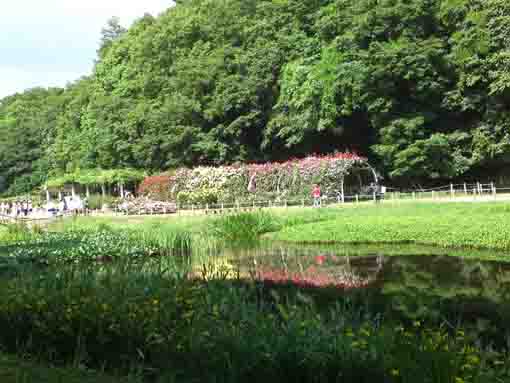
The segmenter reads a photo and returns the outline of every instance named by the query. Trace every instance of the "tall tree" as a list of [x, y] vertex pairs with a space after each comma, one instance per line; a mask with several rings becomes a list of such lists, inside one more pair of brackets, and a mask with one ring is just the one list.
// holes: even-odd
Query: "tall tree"
[[[316, 152], [351, 150], [366, 155], [391, 182], [405, 184], [443, 181], [466, 176], [504, 172], [510, 162], [510, 2], [503, 0], [184, 0], [157, 17], [144, 15], [126, 30], [115, 17], [103, 29], [99, 56], [92, 75], [61, 90], [33, 90], [0, 101], [0, 185], [13, 191], [38, 185], [46, 172], [56, 175], [81, 169], [130, 167], [156, 172], [170, 167], [284, 159]], [[23, 154], [16, 154], [13, 148], [23, 148]]]
[[101, 32], [101, 36], [100, 47], [98, 53], [99, 57], [104, 56], [115, 40], [119, 38], [128, 31], [120, 23], [120, 18], [116, 16], [112, 16], [107, 22], [106, 26], [102, 28]]

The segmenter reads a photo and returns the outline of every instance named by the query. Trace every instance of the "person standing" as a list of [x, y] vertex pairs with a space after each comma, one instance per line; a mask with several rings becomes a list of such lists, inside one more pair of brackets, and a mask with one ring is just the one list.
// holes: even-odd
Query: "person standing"
[[250, 178], [247, 190], [251, 193], [255, 193], [256, 191], [256, 174], [254, 173]]
[[88, 197], [85, 197], [83, 200], [83, 211], [84, 215], [88, 215], [89, 211], [89, 202]]
[[313, 206], [318, 208], [319, 207], [321, 206], [321, 190], [319, 185], [315, 184], [312, 190], [313, 204]]
[[13, 205], [13, 214], [11, 214], [15, 217], [18, 217], [20, 215], [21, 211], [21, 207], [19, 202], [17, 200]]

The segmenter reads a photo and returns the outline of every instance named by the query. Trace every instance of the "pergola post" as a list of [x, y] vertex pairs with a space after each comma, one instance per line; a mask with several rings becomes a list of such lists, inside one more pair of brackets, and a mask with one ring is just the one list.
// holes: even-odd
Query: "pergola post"
[[341, 192], [341, 202], [344, 203], [345, 203], [344, 185], [344, 177], [342, 176], [340, 184]]

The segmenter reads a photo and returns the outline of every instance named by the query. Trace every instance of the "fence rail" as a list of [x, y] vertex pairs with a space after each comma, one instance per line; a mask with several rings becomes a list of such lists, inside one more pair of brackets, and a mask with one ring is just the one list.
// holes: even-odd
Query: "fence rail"
[[[389, 191], [383, 194], [377, 192], [366, 194], [325, 196], [321, 197], [321, 206], [340, 205], [348, 204], [353, 205], [372, 203], [397, 203], [409, 201], [424, 202], [473, 202], [510, 200], [510, 187], [496, 187], [494, 183], [479, 183], [469, 184], [453, 184], [432, 189], [402, 192], [398, 191]], [[220, 214], [239, 211], [273, 208], [309, 207], [315, 205], [312, 198], [281, 199], [271, 200], [259, 200], [241, 201], [207, 204], [177, 204], [174, 213], [179, 214], [183, 213], [190, 214]], [[117, 214], [140, 215], [154, 215], [162, 213], [148, 210], [128, 211], [115, 210]]]
[[[510, 187], [496, 187], [494, 183], [465, 183], [463, 184], [452, 184], [431, 189], [425, 189], [401, 192], [388, 187], [386, 193], [373, 192], [350, 195], [343, 195], [338, 193], [333, 196], [322, 196], [321, 201], [321, 206], [340, 205], [357, 205], [371, 203], [397, 204], [403, 202], [457, 202], [510, 201]], [[177, 204], [171, 209], [165, 207], [158, 209], [149, 207], [124, 210], [117, 207], [109, 212], [120, 215], [146, 215], [183, 214], [220, 214], [245, 210], [255, 210], [269, 208], [280, 208], [309, 207], [315, 205], [312, 198], [281, 198], [272, 200], [250, 200], [209, 204]], [[22, 222], [27, 223], [47, 221], [52, 218], [14, 217], [0, 213], [0, 223]], [[89, 210], [85, 213], [92, 215], [101, 215], [109, 213], [101, 210]]]
[[67, 213], [56, 216], [48, 217], [44, 217], [22, 216], [13, 216], [0, 213], [0, 224], [24, 224], [29, 225], [41, 223], [46, 223], [65, 216], [71, 216], [72, 214]]

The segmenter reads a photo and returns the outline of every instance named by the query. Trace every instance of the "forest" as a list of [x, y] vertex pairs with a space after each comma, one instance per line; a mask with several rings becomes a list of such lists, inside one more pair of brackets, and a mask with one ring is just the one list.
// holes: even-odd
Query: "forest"
[[389, 184], [416, 185], [483, 175], [503, 174], [510, 163], [510, 1], [501, 0], [181, 0], [157, 17], [146, 14], [125, 30], [114, 17], [104, 28], [92, 74], [62, 88], [36, 88], [0, 99], [0, 194], [13, 195], [29, 192], [50, 178], [81, 170], [130, 168], [154, 174], [185, 166], [233, 164], [243, 162], [283, 161], [316, 153], [352, 152], [368, 158]]

